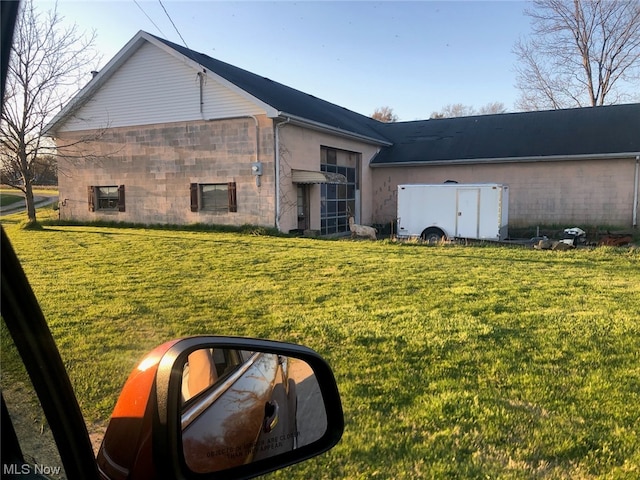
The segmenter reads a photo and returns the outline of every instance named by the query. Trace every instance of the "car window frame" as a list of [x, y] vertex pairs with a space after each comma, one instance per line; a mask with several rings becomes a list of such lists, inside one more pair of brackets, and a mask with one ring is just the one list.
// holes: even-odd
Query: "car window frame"
[[[85, 479], [98, 478], [97, 467], [87, 429], [65, 368], [45, 319], [35, 296], [4, 229], [0, 225], [0, 263], [1, 267], [0, 300], [0, 313], [21, 357], [53, 434], [64, 469], [69, 479]], [[5, 85], [14, 32], [20, 8], [20, 1], [4, 2], [0, 3], [0, 15], [2, 28], [0, 97], [4, 108]]]
[[56, 345], [36, 298], [3, 227], [0, 226], [1, 233], [0, 258], [1, 269], [0, 304], [2, 317], [28, 374], [53, 435], [66, 474], [69, 479], [87, 479], [98, 478], [98, 471], [89, 434], [71, 383]]

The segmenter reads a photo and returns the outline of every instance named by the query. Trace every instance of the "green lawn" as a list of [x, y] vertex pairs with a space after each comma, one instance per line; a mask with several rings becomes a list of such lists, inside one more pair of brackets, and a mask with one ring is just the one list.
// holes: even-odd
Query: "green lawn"
[[18, 216], [2, 220], [37, 294], [67, 366], [83, 410], [90, 423], [107, 419], [127, 374], [146, 351], [169, 338], [203, 333], [262, 337], [305, 344], [321, 353], [334, 368], [344, 404], [346, 428], [342, 442], [326, 455], [271, 475], [278, 478], [338, 478], [361, 479], [470, 478], [548, 479], [639, 478], [640, 469], [640, 250], [603, 248], [565, 252], [540, 251], [494, 246], [427, 246], [350, 240], [333, 241], [170, 230], [47, 226], [41, 231], [24, 231], [17, 228]]
[[19, 202], [24, 202], [24, 196], [18, 192], [18, 193], [13, 192], [11, 193], [6, 193], [2, 190], [0, 193], [0, 206], [5, 206], [13, 204]]

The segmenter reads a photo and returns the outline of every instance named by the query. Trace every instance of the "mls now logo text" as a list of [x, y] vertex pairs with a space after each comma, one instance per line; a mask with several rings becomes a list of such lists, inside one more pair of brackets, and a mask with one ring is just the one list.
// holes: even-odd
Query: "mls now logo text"
[[2, 475], [28, 475], [32, 474], [49, 475], [57, 475], [61, 473], [61, 466], [51, 466], [39, 464], [30, 465], [28, 464], [3, 464], [2, 469]]

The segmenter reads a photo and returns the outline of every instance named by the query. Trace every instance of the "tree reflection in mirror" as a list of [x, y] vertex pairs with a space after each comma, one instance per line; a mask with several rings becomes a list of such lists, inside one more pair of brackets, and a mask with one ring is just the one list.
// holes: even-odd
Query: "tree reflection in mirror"
[[205, 348], [189, 353], [183, 369], [182, 388], [183, 403], [181, 420], [183, 452], [186, 464], [194, 473], [207, 473], [230, 468], [278, 455], [317, 441], [324, 435], [327, 429], [326, 411], [318, 383], [310, 366], [302, 360], [275, 354], [222, 348]]

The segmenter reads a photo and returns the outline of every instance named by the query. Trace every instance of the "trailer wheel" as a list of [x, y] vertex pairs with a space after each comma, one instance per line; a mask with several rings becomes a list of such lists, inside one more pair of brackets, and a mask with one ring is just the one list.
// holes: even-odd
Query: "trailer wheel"
[[435, 227], [429, 227], [423, 231], [420, 237], [423, 241], [429, 244], [434, 244], [439, 242], [446, 238], [446, 234], [440, 229]]

